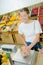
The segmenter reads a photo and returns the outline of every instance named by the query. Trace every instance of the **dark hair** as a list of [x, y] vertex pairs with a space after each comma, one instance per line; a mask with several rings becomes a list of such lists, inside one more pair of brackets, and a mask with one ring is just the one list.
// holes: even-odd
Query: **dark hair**
[[29, 14], [29, 9], [28, 8], [24, 8], [19, 11], [26, 11], [27, 14]]

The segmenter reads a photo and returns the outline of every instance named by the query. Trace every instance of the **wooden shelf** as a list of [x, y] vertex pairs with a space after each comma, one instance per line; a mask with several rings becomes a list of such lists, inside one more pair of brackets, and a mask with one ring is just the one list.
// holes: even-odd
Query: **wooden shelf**
[[16, 31], [10, 32], [0, 32], [2, 35], [2, 33], [6, 33], [7, 35], [7, 33], [10, 34], [17, 34], [19, 32], [15, 30]]

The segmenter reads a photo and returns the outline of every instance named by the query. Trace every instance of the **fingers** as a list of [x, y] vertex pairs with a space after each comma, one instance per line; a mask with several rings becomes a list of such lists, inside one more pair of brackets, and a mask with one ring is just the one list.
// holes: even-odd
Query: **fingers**
[[38, 49], [41, 54], [43, 54], [43, 49]]

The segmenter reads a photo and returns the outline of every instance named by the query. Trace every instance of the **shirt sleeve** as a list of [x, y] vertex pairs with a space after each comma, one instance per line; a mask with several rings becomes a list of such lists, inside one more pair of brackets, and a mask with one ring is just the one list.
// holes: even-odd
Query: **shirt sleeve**
[[21, 23], [18, 27], [18, 32], [19, 34], [23, 34], [22, 28], [22, 24]]
[[35, 23], [35, 33], [37, 34], [38, 33], [42, 33], [41, 25], [40, 24], [38, 20], [36, 20]]

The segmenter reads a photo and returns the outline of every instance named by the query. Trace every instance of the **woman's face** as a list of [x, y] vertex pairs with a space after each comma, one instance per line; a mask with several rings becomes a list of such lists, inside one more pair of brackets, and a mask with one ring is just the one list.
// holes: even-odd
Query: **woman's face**
[[21, 11], [20, 14], [22, 22], [28, 22], [28, 15], [26, 11]]

